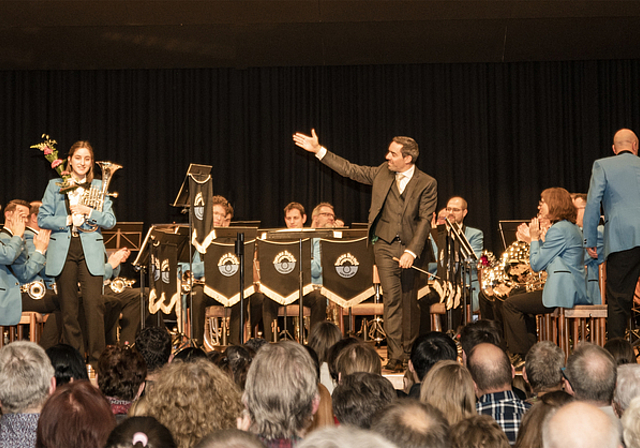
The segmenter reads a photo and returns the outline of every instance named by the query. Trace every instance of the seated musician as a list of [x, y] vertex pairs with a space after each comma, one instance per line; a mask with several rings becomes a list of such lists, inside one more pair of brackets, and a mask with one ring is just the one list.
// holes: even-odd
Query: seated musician
[[538, 218], [534, 218], [529, 225], [530, 247], [530, 267], [537, 272], [544, 270], [548, 273], [544, 289], [513, 295], [506, 299], [502, 307], [505, 337], [514, 365], [522, 363], [528, 350], [536, 341], [536, 328], [535, 315], [553, 312], [556, 307], [570, 308], [578, 304], [590, 304], [586, 289], [582, 234], [576, 223], [576, 210], [572, 202], [570, 194], [563, 188], [549, 188], [542, 192], [539, 205], [540, 217], [551, 220], [551, 225], [547, 231], [544, 242], [540, 242], [541, 230]]
[[[29, 311], [41, 313], [58, 313], [58, 319], [47, 320], [39, 344], [46, 349], [58, 343], [62, 330], [60, 316], [60, 307], [57, 296], [51, 287], [55, 280], [44, 275], [45, 253], [48, 246], [50, 231], [40, 229], [37, 224], [37, 217], [39, 210], [40, 202], [36, 202], [32, 205], [22, 200], [13, 200], [5, 207], [5, 222], [8, 223], [13, 220], [23, 220], [25, 224], [23, 237], [23, 248], [18, 256], [11, 264], [11, 268], [21, 286], [22, 311]], [[13, 234], [10, 228], [5, 224], [0, 236], [3, 241], [9, 242]]]
[[[462, 226], [464, 234], [475, 254], [479, 257], [483, 250], [483, 233], [481, 230], [464, 225], [464, 220], [468, 212], [468, 206], [466, 200], [461, 197], [451, 197], [447, 203], [447, 207], [438, 213], [438, 220], [432, 223], [432, 228], [437, 228], [437, 225], [445, 224], [445, 218], [448, 218], [450, 222]], [[439, 295], [431, 293], [419, 301], [421, 311], [420, 334], [424, 334], [430, 330], [430, 305], [440, 301]], [[470, 281], [465, 282], [471, 286], [470, 294], [472, 308], [473, 312], [478, 310], [478, 294], [480, 289], [477, 270], [474, 262], [471, 268]], [[440, 249], [437, 244], [436, 239], [430, 234], [430, 239], [436, 259], [440, 259]], [[463, 317], [459, 309], [454, 317], [454, 322], [457, 322]], [[430, 263], [429, 268], [430, 272], [435, 273], [437, 265], [434, 263]]]
[[[303, 297], [303, 305], [309, 307], [311, 312], [310, 321], [311, 329], [317, 323], [326, 320], [326, 313], [327, 301], [320, 293], [319, 288], [315, 288], [313, 291]], [[312, 228], [330, 228], [335, 227], [335, 215], [333, 206], [328, 203], [324, 202], [317, 205], [312, 212]], [[285, 222], [288, 228], [294, 229], [301, 228], [306, 221], [306, 214], [303, 206], [296, 202], [292, 202], [285, 207]], [[312, 251], [311, 274], [313, 285], [322, 286], [322, 273], [320, 247], [320, 240], [315, 237], [312, 241]], [[272, 340], [269, 336], [272, 336], [270, 328], [268, 332], [266, 328], [271, 326], [268, 324], [277, 318], [278, 304], [265, 296], [263, 306], [263, 317], [265, 325], [265, 339]]]
[[[194, 254], [192, 263], [194, 279], [198, 280], [200, 284], [195, 284], [193, 288], [193, 338], [199, 346], [204, 342], [204, 328], [206, 307], [216, 305], [221, 305], [219, 302], [205, 294], [203, 285], [201, 284], [204, 277], [205, 269], [200, 253], [196, 251]], [[223, 196], [217, 195], [212, 197], [213, 217], [213, 223], [214, 227], [229, 227], [234, 211], [230, 203]], [[229, 327], [230, 341], [233, 344], [239, 344], [240, 338], [240, 302], [231, 307], [230, 323]], [[252, 316], [259, 317], [262, 304], [258, 297], [251, 296], [251, 300]], [[223, 243], [230, 243], [234, 241], [230, 240], [226, 241], [220, 238], [215, 241]], [[245, 300], [245, 307], [248, 305]]]

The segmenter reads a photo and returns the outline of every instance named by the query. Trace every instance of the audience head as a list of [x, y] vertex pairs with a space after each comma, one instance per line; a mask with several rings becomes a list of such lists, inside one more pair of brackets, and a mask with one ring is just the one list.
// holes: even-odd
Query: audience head
[[297, 437], [310, 422], [319, 401], [316, 370], [312, 359], [303, 346], [291, 341], [285, 341], [267, 345], [258, 352], [249, 369], [243, 399], [245, 405], [252, 423], [251, 431], [268, 439]]
[[432, 405], [442, 412], [450, 425], [454, 425], [461, 420], [476, 414], [476, 409], [475, 405], [476, 399], [473, 379], [468, 370], [457, 361], [445, 360], [436, 363], [431, 369], [422, 382], [420, 394], [420, 401]]
[[238, 387], [243, 391], [246, 380], [247, 373], [253, 358], [253, 354], [246, 347], [235, 345], [231, 345], [225, 350], [222, 357], [219, 362], [219, 367], [224, 371], [228, 371], [231, 377]]
[[360, 342], [357, 338], [352, 337], [348, 337], [340, 340], [330, 347], [328, 351], [326, 361], [328, 365], [331, 377], [336, 382], [338, 382], [338, 372], [337, 368], [336, 363], [338, 356], [343, 349], [352, 344], [356, 344]]
[[367, 372], [359, 372], [344, 376], [341, 382], [334, 390], [332, 396], [333, 412], [340, 423], [353, 425], [363, 429], [369, 429], [373, 418], [378, 412], [393, 401], [398, 396], [390, 381], [381, 375]]
[[623, 429], [623, 437], [626, 448], [640, 448], [640, 397], [637, 397], [632, 400], [621, 418]]
[[47, 349], [46, 352], [54, 368], [57, 387], [74, 380], [89, 380], [85, 363], [79, 351], [70, 345], [64, 344], [58, 344]]
[[97, 376], [98, 386], [105, 396], [116, 398], [126, 401], [132, 401], [140, 395], [144, 386], [144, 382], [147, 372], [146, 363], [140, 354], [134, 349], [129, 346], [110, 345], [106, 347], [99, 358], [97, 370]]
[[192, 446], [207, 434], [214, 430], [232, 428], [236, 426], [236, 421], [242, 410], [240, 391], [233, 381], [217, 367], [206, 359], [196, 359], [190, 362], [173, 361], [161, 370], [153, 388], [145, 395], [148, 401], [149, 415], [154, 417], [171, 431], [179, 447], [184, 448]]
[[471, 415], [451, 427], [450, 435], [451, 439], [451, 448], [509, 448], [510, 446], [508, 438], [505, 433], [495, 420], [490, 415]]
[[112, 431], [107, 440], [105, 448], [178, 448], [170, 431], [153, 417], [130, 417], [122, 422]]
[[562, 369], [565, 363], [565, 354], [559, 347], [552, 342], [548, 341], [542, 341], [533, 345], [525, 357], [525, 365], [523, 371], [523, 375], [530, 385], [535, 394], [544, 393], [553, 390], [558, 390], [562, 388]]
[[313, 325], [309, 338], [308, 345], [312, 347], [317, 354], [319, 363], [321, 364], [327, 361], [328, 352], [331, 347], [340, 340], [342, 339], [342, 334], [339, 328], [333, 323], [329, 321], [323, 321]]
[[444, 333], [436, 331], [433, 331], [418, 337], [412, 346], [410, 357], [410, 364], [409, 368], [415, 372], [417, 380], [421, 382], [430, 369], [439, 361], [446, 360], [451, 360], [455, 361], [457, 358], [457, 348], [453, 339]]
[[233, 428], [229, 429], [219, 430], [213, 432], [201, 440], [194, 448], [265, 448], [264, 444], [254, 435], [248, 432]]
[[617, 369], [617, 381], [614, 393], [613, 402], [614, 408], [618, 416], [622, 416], [632, 400], [636, 397], [640, 396], [640, 364], [622, 364]]
[[621, 448], [621, 435], [617, 424], [602, 411], [595, 406], [585, 402], [576, 401], [561, 407], [544, 422], [542, 430], [543, 448], [564, 448], [569, 447], [592, 448]]
[[517, 448], [542, 448], [542, 426], [547, 416], [562, 406], [574, 400], [572, 396], [561, 390], [546, 393], [540, 397], [538, 401], [523, 416], [518, 433], [516, 444]]
[[401, 448], [446, 448], [450, 447], [449, 434], [449, 425], [441, 412], [431, 405], [412, 399], [397, 400], [379, 413], [372, 425], [372, 430], [379, 433]]
[[308, 345], [303, 345], [303, 346], [307, 351], [311, 358], [314, 364], [316, 371], [317, 377], [317, 381], [320, 382], [320, 365], [317, 354], [316, 353], [314, 349]]
[[474, 347], [471, 351], [467, 360], [467, 365], [476, 386], [476, 395], [479, 397], [485, 394], [507, 390], [511, 390], [511, 383], [513, 376], [513, 369], [505, 352], [497, 346], [489, 343], [483, 343]]
[[579, 400], [592, 402], [598, 406], [611, 405], [617, 377], [617, 367], [614, 359], [611, 354], [598, 345], [583, 342], [568, 358], [565, 373], [565, 389]]
[[387, 439], [371, 431], [368, 431], [354, 427], [344, 426], [334, 426], [314, 431], [303, 440], [298, 446], [298, 448], [399, 448]]
[[252, 350], [253, 350], [254, 356], [259, 350], [261, 348], [268, 343], [265, 339], [261, 338], [252, 338], [247, 341], [246, 341], [244, 345], [248, 348]]
[[43, 349], [35, 343], [23, 341], [18, 341], [5, 345], [0, 351], [0, 403], [3, 414], [38, 413], [47, 398], [55, 389], [54, 370], [48, 357]]
[[88, 381], [82, 380], [72, 382], [57, 388], [53, 395], [48, 399], [42, 409], [38, 424], [37, 433], [36, 448], [75, 448], [98, 447], [104, 446], [110, 433], [116, 425], [116, 421], [109, 404], [103, 394]]
[[382, 374], [382, 366], [380, 357], [371, 345], [363, 342], [349, 345], [341, 351], [336, 360], [336, 369], [341, 378], [356, 372], [368, 372], [378, 374]]
[[481, 343], [490, 343], [505, 349], [502, 337], [502, 329], [495, 320], [482, 319], [475, 322], [465, 325], [460, 332], [460, 342], [463, 353], [463, 360], [466, 364], [466, 360], [473, 347]]
[[207, 355], [202, 349], [195, 347], [186, 347], [181, 350], [175, 354], [174, 359], [185, 362], [192, 362], [198, 359], [208, 359]]
[[137, 351], [142, 355], [147, 365], [148, 373], [153, 373], [168, 363], [171, 355], [171, 337], [165, 328], [155, 327], [146, 327], [140, 330], [135, 339], [135, 346]]
[[614, 358], [618, 366], [625, 364], [636, 364], [637, 362], [634, 350], [630, 343], [627, 339], [621, 338], [614, 338], [607, 341], [604, 346], [604, 349], [608, 351]]

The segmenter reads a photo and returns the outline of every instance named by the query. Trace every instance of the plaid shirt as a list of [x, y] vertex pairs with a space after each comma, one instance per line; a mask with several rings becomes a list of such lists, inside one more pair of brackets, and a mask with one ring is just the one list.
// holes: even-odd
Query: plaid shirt
[[511, 445], [515, 444], [519, 428], [523, 415], [532, 405], [519, 399], [511, 390], [482, 395], [475, 405], [478, 413], [492, 416], [497, 422], [506, 434]]

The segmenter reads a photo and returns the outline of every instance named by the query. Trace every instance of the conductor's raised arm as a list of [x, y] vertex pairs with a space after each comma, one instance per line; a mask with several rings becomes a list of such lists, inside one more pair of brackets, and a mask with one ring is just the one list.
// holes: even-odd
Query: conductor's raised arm
[[297, 133], [293, 135], [293, 139], [295, 144], [300, 147], [307, 151], [317, 154], [321, 149], [315, 129], [311, 129], [311, 136], [306, 135], [301, 133]]

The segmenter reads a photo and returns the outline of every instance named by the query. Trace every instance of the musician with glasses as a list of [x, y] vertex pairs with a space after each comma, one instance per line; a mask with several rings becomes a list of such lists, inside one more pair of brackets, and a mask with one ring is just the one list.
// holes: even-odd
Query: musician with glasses
[[[38, 216], [38, 223], [41, 228], [52, 230], [51, 238], [46, 257], [46, 275], [56, 278], [63, 323], [63, 341], [77, 349], [80, 353], [84, 353], [86, 343], [89, 363], [95, 368], [105, 345], [103, 286], [103, 278], [105, 266], [103, 237], [101, 233], [102, 228], [109, 229], [115, 226], [116, 218], [113, 212], [111, 201], [107, 195], [100, 211], [83, 204], [83, 196], [88, 189], [102, 190], [102, 181], [94, 179], [94, 154], [92, 146], [86, 141], [77, 141], [69, 150], [67, 169], [72, 177], [62, 186], [60, 179], [52, 179], [46, 188]], [[82, 291], [82, 302], [86, 318], [86, 326], [81, 326], [79, 312], [81, 303], [78, 293], [78, 282]]]
[[576, 211], [569, 193], [564, 188], [549, 188], [542, 192], [539, 207], [540, 217], [551, 220], [551, 225], [547, 231], [544, 242], [540, 242], [541, 230], [538, 218], [533, 218], [529, 225], [530, 247], [530, 267], [537, 272], [544, 270], [548, 273], [544, 289], [513, 295], [504, 301], [502, 308], [505, 337], [514, 364], [523, 364], [525, 356], [536, 340], [536, 326], [535, 315], [540, 314], [552, 313], [556, 307], [570, 308], [578, 304], [590, 304], [586, 289], [586, 274], [584, 264], [582, 233], [575, 223]]

